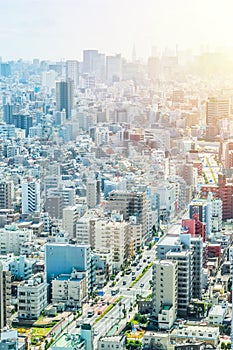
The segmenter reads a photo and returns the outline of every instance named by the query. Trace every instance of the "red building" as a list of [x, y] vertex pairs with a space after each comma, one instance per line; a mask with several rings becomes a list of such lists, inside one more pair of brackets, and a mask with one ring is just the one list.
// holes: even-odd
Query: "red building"
[[194, 237], [202, 237], [204, 243], [206, 240], [206, 223], [201, 222], [199, 219], [199, 218], [198, 214], [194, 214], [192, 218], [193, 219], [183, 219], [182, 222], [182, 227], [185, 231], [183, 232], [188, 233], [189, 233]]
[[201, 188], [201, 193], [200, 191], [201, 198], [207, 198], [209, 192], [212, 192], [214, 198], [220, 198], [222, 201], [222, 216], [223, 220], [232, 219], [233, 217], [233, 183], [227, 183], [226, 176], [227, 175], [219, 174], [218, 177], [218, 183], [215, 185], [203, 185]]
[[219, 244], [209, 244], [207, 248], [208, 252], [208, 258], [210, 258], [217, 257], [218, 259], [218, 265], [220, 264], [221, 256], [221, 245]]

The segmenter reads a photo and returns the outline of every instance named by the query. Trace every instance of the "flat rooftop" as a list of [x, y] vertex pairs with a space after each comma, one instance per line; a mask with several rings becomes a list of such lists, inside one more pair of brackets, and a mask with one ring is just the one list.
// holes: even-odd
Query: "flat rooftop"
[[75, 345], [77, 345], [85, 341], [78, 335], [71, 334], [65, 333], [67, 334], [64, 334], [59, 338], [56, 340], [52, 346], [52, 348], [57, 347], [65, 348], [70, 349], [74, 349], [75, 347]]

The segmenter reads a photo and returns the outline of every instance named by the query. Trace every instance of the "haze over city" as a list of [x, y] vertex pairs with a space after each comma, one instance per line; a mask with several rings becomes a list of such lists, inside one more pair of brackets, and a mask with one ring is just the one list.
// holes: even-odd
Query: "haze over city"
[[212, 49], [219, 47], [231, 46], [233, 25], [232, 18], [233, 4], [231, 0], [204, 0], [189, 1], [181, 0], [147, 0], [143, 1], [139, 0], [85, 0], [11, 0], [0, 2], [0, 47], [5, 60], [21, 58], [28, 59], [35, 57], [46, 59], [56, 59], [67, 58], [80, 59], [82, 50], [88, 48], [97, 48], [101, 51], [109, 54], [120, 52], [125, 58], [131, 58], [133, 45], [135, 45], [137, 56], [144, 59], [151, 55], [151, 50], [153, 46], [163, 49], [167, 46], [174, 50], [177, 44], [181, 49], [190, 48], [197, 51], [202, 47]]
[[233, 349], [233, 310], [232, 306], [233, 252], [233, 65], [232, 22], [233, 0], [163, 0], [0, 0], [0, 350], [222, 350]]

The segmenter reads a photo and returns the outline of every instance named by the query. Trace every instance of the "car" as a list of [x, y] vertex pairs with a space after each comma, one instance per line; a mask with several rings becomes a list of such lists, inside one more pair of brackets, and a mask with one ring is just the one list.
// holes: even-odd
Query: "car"
[[132, 280], [133, 282], [136, 278], [136, 276], [132, 276]]
[[139, 265], [136, 269], [138, 272], [140, 269]]
[[126, 280], [123, 280], [122, 283], [124, 285], [126, 285]]
[[140, 285], [140, 288], [143, 288], [144, 286], [144, 284], [142, 282]]
[[94, 330], [94, 336], [97, 336], [99, 332], [97, 331], [99, 330]]
[[147, 260], [145, 259], [143, 259], [144, 264]]
[[135, 272], [133, 270], [132, 275], [135, 275]]

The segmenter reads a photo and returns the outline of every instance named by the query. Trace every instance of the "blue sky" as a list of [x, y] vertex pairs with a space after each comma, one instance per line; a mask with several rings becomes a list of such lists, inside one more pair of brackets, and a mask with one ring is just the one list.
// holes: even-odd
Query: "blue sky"
[[125, 57], [131, 57], [132, 50], [134, 43], [138, 57], [146, 57], [150, 55], [152, 46], [175, 48], [176, 43], [182, 48], [198, 48], [202, 45], [219, 46], [231, 45], [233, 26], [231, 18], [233, 11], [233, 0], [227, 0], [163, 0], [4, 0], [0, 0], [0, 55], [4, 60], [21, 58], [28, 59], [35, 57], [46, 59], [82, 59], [82, 49], [91, 48], [96, 48], [100, 51], [109, 54], [120, 51]]

